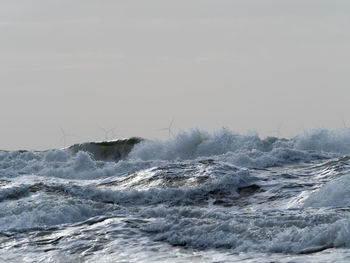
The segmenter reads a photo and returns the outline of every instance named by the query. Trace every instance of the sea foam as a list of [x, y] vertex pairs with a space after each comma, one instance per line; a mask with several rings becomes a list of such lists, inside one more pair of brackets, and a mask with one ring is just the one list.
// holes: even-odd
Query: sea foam
[[350, 174], [346, 174], [340, 178], [329, 182], [323, 186], [318, 190], [312, 193], [305, 201], [304, 206], [307, 207], [345, 207], [350, 206]]
[[146, 140], [136, 145], [131, 151], [128, 157], [131, 159], [154, 160], [179, 160], [194, 159], [204, 157], [214, 158], [217, 156], [227, 155], [224, 157], [230, 162], [236, 165], [253, 168], [261, 168], [286, 164], [301, 161], [307, 162], [316, 159], [340, 156], [344, 154], [350, 153], [350, 132], [346, 130], [331, 131], [320, 129], [309, 131], [288, 140], [274, 137], [261, 138], [256, 134], [241, 135], [233, 132], [227, 129], [222, 129], [212, 134], [196, 129], [188, 132], [183, 131], [173, 138], [165, 141], [155, 140]]

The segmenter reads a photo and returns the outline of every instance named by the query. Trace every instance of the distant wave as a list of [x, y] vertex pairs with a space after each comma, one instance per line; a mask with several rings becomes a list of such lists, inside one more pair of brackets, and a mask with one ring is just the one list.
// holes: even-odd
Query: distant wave
[[118, 161], [127, 157], [130, 152], [136, 144], [140, 143], [144, 139], [137, 137], [131, 137], [133, 138], [114, 140], [115, 141], [94, 142], [90, 142], [79, 144], [72, 145], [68, 148], [71, 152], [76, 153], [82, 151], [89, 152], [95, 160], [112, 161]]
[[[310, 130], [303, 133], [290, 139], [272, 137], [260, 138], [257, 133], [245, 134], [239, 134], [228, 129], [222, 128], [216, 132], [212, 133], [197, 129], [179, 132], [178, 134], [167, 140], [152, 139], [145, 139], [138, 137], [133, 137], [125, 139], [120, 139], [112, 141], [90, 142], [75, 144], [63, 150], [74, 155], [81, 151], [86, 152], [95, 160], [102, 161], [110, 161], [117, 162], [121, 160], [161, 161], [178, 160], [190, 160], [200, 158], [223, 158], [235, 165], [251, 168], [261, 168], [289, 164], [301, 161], [306, 162], [319, 159], [338, 157], [350, 154], [350, 129], [344, 129], [336, 130], [318, 129]], [[0, 155], [16, 155], [27, 156], [31, 155], [30, 151], [19, 151], [11, 152], [1, 151]], [[58, 150], [45, 151], [47, 156], [50, 156], [50, 152]]]

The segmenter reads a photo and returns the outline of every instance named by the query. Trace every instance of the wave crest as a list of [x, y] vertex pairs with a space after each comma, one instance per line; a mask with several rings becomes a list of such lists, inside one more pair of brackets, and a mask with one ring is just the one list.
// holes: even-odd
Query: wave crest
[[350, 153], [350, 131], [346, 130], [328, 130], [320, 129], [308, 131], [291, 139], [278, 138], [274, 137], [261, 138], [255, 133], [252, 134], [242, 135], [224, 128], [212, 134], [196, 129], [187, 132], [185, 131], [181, 132], [171, 139], [163, 141], [159, 140], [145, 140], [135, 146], [131, 151], [129, 155], [129, 159], [153, 160], [181, 160], [194, 159], [202, 157], [209, 157], [214, 158], [218, 156], [222, 156], [233, 164], [253, 168], [259, 168], [278, 165], [289, 164], [294, 162], [305, 161], [307, 162], [316, 159], [335, 157]]
[[136, 144], [140, 143], [144, 139], [136, 137], [132, 137], [127, 139], [121, 139], [113, 141], [97, 142], [90, 142], [79, 144], [72, 145], [68, 148], [71, 152], [76, 153], [82, 151], [88, 152], [92, 155], [95, 160], [112, 161], [118, 161], [127, 157], [129, 153]]

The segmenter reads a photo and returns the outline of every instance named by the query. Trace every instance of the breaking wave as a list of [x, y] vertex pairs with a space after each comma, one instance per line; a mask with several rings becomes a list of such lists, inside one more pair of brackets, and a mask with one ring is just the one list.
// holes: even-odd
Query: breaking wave
[[350, 130], [344, 130], [331, 131], [323, 129], [313, 130], [288, 140], [283, 138], [269, 137], [262, 139], [256, 134], [241, 135], [233, 132], [227, 129], [222, 129], [212, 135], [204, 131], [194, 130], [187, 132], [182, 132], [172, 139], [166, 141], [156, 140], [145, 140], [136, 145], [131, 151], [128, 158], [147, 160], [174, 160], [178, 159], [182, 160], [206, 157], [216, 158], [214, 156], [223, 156], [227, 161], [241, 166], [253, 168], [260, 168], [293, 163], [301, 161], [306, 162], [313, 160], [340, 156], [350, 153]]
[[80, 151], [84, 151], [88, 152], [92, 155], [95, 160], [112, 161], [118, 161], [122, 159], [125, 159], [136, 144], [140, 143], [144, 139], [136, 137], [134, 137], [127, 139], [121, 139], [113, 141], [95, 142], [91, 142], [73, 145], [68, 148], [71, 152], [76, 153]]

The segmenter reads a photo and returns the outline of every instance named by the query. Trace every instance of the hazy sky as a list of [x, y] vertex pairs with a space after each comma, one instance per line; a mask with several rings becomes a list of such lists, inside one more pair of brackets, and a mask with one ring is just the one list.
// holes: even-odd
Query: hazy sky
[[79, 142], [104, 139], [105, 135], [99, 126], [108, 129], [116, 127], [115, 133], [123, 137], [134, 136], [167, 138], [167, 132], [158, 130], [167, 126], [174, 116], [174, 131], [198, 127], [212, 132], [224, 126], [239, 132], [256, 131], [263, 136], [268, 134], [288, 137], [313, 127], [342, 128], [344, 123], [350, 125], [350, 1], [266, 0], [226, 0], [127, 1], [109, 0], [0, 0], [0, 149], [42, 149], [62, 147], [60, 127], [76, 136], [67, 138], [68, 144]]

